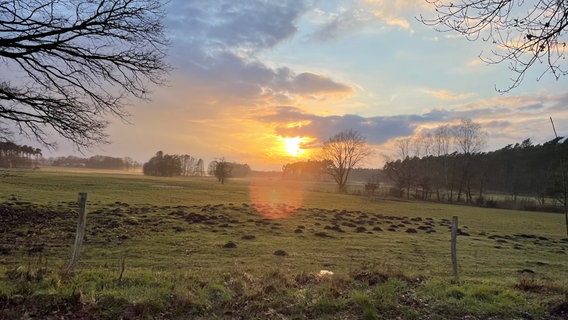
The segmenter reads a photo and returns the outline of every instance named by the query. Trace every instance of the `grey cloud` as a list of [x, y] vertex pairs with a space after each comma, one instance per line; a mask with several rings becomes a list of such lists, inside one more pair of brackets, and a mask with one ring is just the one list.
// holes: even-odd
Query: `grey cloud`
[[434, 109], [424, 114], [423, 117], [424, 119], [434, 121], [444, 120], [448, 119], [451, 115], [452, 112], [448, 110], [444, 109]]
[[495, 129], [501, 129], [508, 128], [513, 125], [514, 125], [512, 122], [508, 121], [500, 120], [502, 121], [491, 121], [487, 123], [484, 124], [485, 129], [490, 129], [488, 130]]
[[229, 99], [242, 105], [256, 105], [260, 100], [275, 103], [293, 103], [296, 96], [309, 97], [324, 93], [351, 93], [353, 89], [328, 77], [311, 73], [297, 73], [287, 67], [273, 68], [266, 65], [257, 56], [258, 51], [274, 46], [296, 33], [296, 19], [306, 11], [306, 4], [301, 0], [273, 1], [263, 1], [195, 0], [189, 1], [175, 0], [171, 3], [168, 23], [173, 45], [170, 51], [171, 63], [184, 78], [195, 87], [203, 89], [211, 95], [217, 95], [225, 100]]
[[[220, 95], [228, 94], [240, 99], [249, 99], [252, 105], [256, 99], [267, 98], [279, 101], [291, 95], [306, 96], [328, 93], [350, 93], [354, 90], [347, 85], [339, 83], [328, 77], [311, 73], [303, 73], [297, 74], [292, 70], [286, 67], [274, 69], [269, 67], [257, 60], [247, 60], [230, 52], [224, 52], [211, 56], [196, 52], [189, 51], [184, 53], [188, 58], [180, 62], [184, 76], [212, 89], [220, 91]], [[179, 52], [180, 56], [185, 52]]]
[[[320, 116], [304, 112], [298, 108], [288, 106], [272, 108], [272, 112], [266, 115], [254, 117], [258, 121], [272, 123], [275, 127], [275, 133], [284, 136], [308, 136], [315, 137], [320, 142], [324, 141], [335, 134], [345, 130], [355, 130], [364, 135], [371, 144], [380, 145], [394, 138], [413, 135], [416, 128], [425, 123], [445, 123], [464, 118], [480, 119], [482, 114], [508, 114], [510, 110], [506, 108], [485, 109], [478, 115], [476, 110], [466, 110], [458, 111], [442, 109], [433, 110], [423, 114], [365, 117], [351, 114], [327, 116]], [[487, 123], [487, 130], [503, 130], [511, 126], [511, 122], [503, 120], [497, 120]], [[303, 122], [302, 126], [289, 127], [288, 123]]]
[[222, 22], [212, 27], [207, 35], [215, 39], [219, 39], [225, 44], [231, 46], [243, 46], [250, 47], [255, 49], [272, 47], [281, 41], [290, 37], [296, 33], [297, 29], [294, 23], [299, 16], [304, 12], [305, 7], [302, 1], [249, 1], [245, 2], [239, 1], [231, 1], [222, 9], [216, 15]]
[[314, 32], [307, 36], [308, 41], [321, 41], [323, 42], [335, 40], [337, 38], [373, 21], [373, 15], [369, 11], [361, 9], [351, 9], [332, 15], [330, 15], [325, 23], [321, 24]]
[[280, 106], [272, 108], [273, 112], [269, 114], [265, 114], [260, 116], [254, 116], [255, 119], [260, 121], [273, 123], [290, 122], [295, 122], [315, 119], [317, 116], [305, 113], [304, 113], [299, 109], [294, 107], [288, 106]]
[[277, 133], [290, 136], [299, 135], [315, 135], [320, 141], [324, 141], [335, 134], [342, 131], [351, 129], [357, 131], [366, 137], [368, 142], [372, 144], [382, 144], [394, 137], [401, 136], [406, 136], [412, 134], [414, 129], [412, 124], [407, 117], [402, 116], [392, 117], [378, 117], [366, 118], [355, 115], [344, 115], [340, 116], [316, 117], [310, 124], [305, 126], [292, 128], [282, 127], [277, 128]]
[[557, 111], [563, 111], [567, 109], [568, 103], [568, 93], [564, 93], [559, 95], [552, 98], [552, 102], [551, 105], [550, 110]]
[[301, 73], [293, 79], [293, 84], [294, 92], [302, 93], [319, 92], [321, 91], [326, 92], [344, 92], [353, 91], [350, 87], [333, 81], [329, 78], [311, 73]]
[[[348, 114], [340, 116], [319, 116], [302, 112], [300, 109], [292, 107], [276, 107], [271, 114], [255, 117], [258, 121], [277, 123], [275, 133], [284, 136], [312, 136], [317, 137], [319, 141], [324, 141], [335, 134], [342, 131], [351, 129], [359, 132], [366, 137], [368, 142], [372, 144], [382, 144], [392, 138], [400, 136], [406, 136], [413, 133], [416, 120], [423, 121], [424, 119], [419, 116], [402, 116], [364, 117], [357, 115]], [[290, 128], [286, 125], [291, 122], [302, 122], [309, 122], [309, 124]]]
[[538, 111], [543, 109], [544, 107], [545, 106], [541, 103], [536, 103], [528, 105], [520, 107], [519, 106], [519, 111]]
[[417, 116], [423, 122], [447, 122], [459, 119], [468, 118], [473, 119], [484, 118], [490, 115], [496, 115], [510, 113], [511, 109], [507, 107], [497, 105], [489, 107], [484, 107], [480, 104], [469, 104], [466, 106], [455, 106], [450, 109], [442, 109], [444, 108], [433, 109], [423, 115]]
[[214, 49], [223, 50], [244, 48], [254, 50], [258, 50], [271, 47], [292, 36], [297, 32], [296, 21], [306, 10], [306, 4], [302, 0], [271, 1], [196, 0], [175, 0], [170, 3], [167, 23], [173, 36], [177, 39], [183, 40], [192, 44], [197, 44], [210, 50]]

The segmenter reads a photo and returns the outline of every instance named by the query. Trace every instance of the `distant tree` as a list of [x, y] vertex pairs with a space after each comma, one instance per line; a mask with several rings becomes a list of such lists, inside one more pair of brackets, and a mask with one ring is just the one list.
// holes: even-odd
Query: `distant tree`
[[[419, 157], [420, 153], [421, 153], [420, 144], [418, 137], [402, 137], [404, 138], [399, 138], [394, 142], [397, 149], [397, 155], [402, 161], [394, 165], [385, 166], [389, 173], [391, 180], [394, 178], [401, 192], [406, 189], [406, 198], [409, 200], [411, 189], [416, 186], [418, 173], [418, 169], [416, 161], [412, 161], [415, 157]], [[403, 183], [403, 185], [399, 184]]]
[[0, 167], [7, 168], [32, 168], [36, 166], [41, 155], [41, 149], [35, 148], [25, 145], [19, 145], [14, 143], [10, 141], [4, 141], [0, 143]]
[[204, 176], [205, 172], [204, 167], [204, 162], [201, 158], [197, 161], [195, 169], [197, 171], [195, 172], [196, 176]]
[[487, 133], [483, 131], [481, 125], [478, 123], [474, 122], [470, 119], [461, 119], [461, 123], [453, 127], [453, 134], [458, 151], [462, 153], [467, 155], [475, 153], [481, 151], [485, 146], [487, 142]]
[[231, 170], [231, 177], [240, 178], [248, 177], [251, 173], [251, 169], [249, 165], [247, 164], [243, 164], [232, 162], [231, 164], [230, 162]]
[[209, 163], [207, 171], [207, 174], [211, 176], [214, 176], [215, 173], [215, 169], [217, 165], [217, 160], [214, 160]]
[[327, 171], [333, 178], [337, 184], [339, 192], [346, 192], [346, 185], [349, 174], [351, 170], [372, 153], [371, 149], [366, 142], [366, 138], [356, 131], [348, 130], [339, 133], [328, 139], [323, 145], [321, 152], [321, 156], [323, 160], [329, 160], [329, 165]]
[[458, 191], [458, 201], [460, 201], [462, 193], [465, 189], [466, 198], [466, 202], [471, 202], [472, 200], [471, 186], [472, 172], [472, 159], [474, 154], [481, 151], [485, 147], [487, 140], [487, 133], [483, 131], [480, 124], [474, 122], [470, 119], [462, 119], [460, 123], [453, 127], [453, 134], [458, 151], [462, 153], [462, 175]]
[[395, 161], [387, 161], [383, 168], [385, 174], [395, 185], [395, 189], [391, 190], [392, 195], [400, 197], [406, 192], [406, 199], [410, 199], [412, 189], [416, 189], [419, 183], [420, 173], [417, 169], [419, 162], [420, 162], [418, 157], [414, 157], [412, 158], [408, 157], [403, 160], [398, 159]]
[[479, 39], [492, 42], [496, 48], [491, 51], [492, 56], [481, 58], [490, 64], [508, 62], [510, 69], [517, 75], [512, 78], [512, 83], [507, 90], [517, 87], [523, 80], [526, 73], [535, 63], [545, 65], [545, 73], [550, 73], [557, 79], [568, 74], [568, 63], [564, 56], [567, 42], [568, 28], [568, 3], [563, 0], [516, 1], [511, 0], [425, 0], [435, 7], [436, 17], [420, 19], [426, 24], [437, 27], [441, 27], [440, 31], [453, 30], [474, 41]]
[[52, 166], [61, 167], [85, 167], [86, 165], [87, 159], [74, 156], [69, 156], [65, 157], [58, 157], [54, 159], [51, 163]]
[[290, 179], [294, 179], [316, 181], [321, 181], [326, 174], [327, 176], [327, 170], [331, 165], [330, 161], [326, 160], [308, 160], [306, 161], [300, 161], [292, 163], [285, 164], [282, 169], [282, 174], [283, 178]]
[[195, 165], [197, 160], [191, 156], [187, 154], [185, 154], [179, 156], [181, 164], [181, 175], [186, 176], [192, 176], [194, 175]]
[[391, 160], [386, 162], [383, 168], [383, 170], [388, 179], [394, 183], [394, 186], [391, 190], [391, 194], [397, 197], [402, 197], [404, 190], [407, 185], [407, 179], [402, 168], [402, 160], [398, 159], [396, 160]]
[[[96, 143], [106, 142], [105, 129], [108, 123], [108, 115], [125, 118], [124, 104], [130, 97], [148, 99], [148, 84], [162, 84], [169, 67], [165, 62], [167, 42], [161, 21], [163, 14], [163, 0], [12, 0], [0, 2], [0, 85], [0, 119], [3, 133], [10, 127], [29, 135], [48, 146], [53, 146], [53, 142], [47, 141], [49, 133], [45, 129], [51, 129], [78, 147], [84, 147]], [[6, 79], [11, 74], [14, 79]]]
[[442, 187], [449, 189], [450, 182], [449, 178], [450, 158], [449, 156], [452, 139], [451, 130], [448, 125], [443, 125], [436, 128], [433, 135], [433, 154], [437, 159], [441, 159], [441, 161], [433, 161], [433, 167], [431, 173], [439, 173], [434, 176], [433, 177], [432, 181], [436, 190], [436, 195], [439, 202], [442, 198], [441, 191]]
[[136, 169], [136, 166], [139, 165], [137, 162], [130, 157], [124, 157], [123, 161], [124, 165], [124, 170], [128, 171]]
[[231, 177], [232, 168], [232, 164], [226, 161], [225, 160], [224, 158], [220, 158], [211, 162], [209, 165], [208, 173], [211, 175], [215, 176], [221, 184], [224, 184], [225, 180], [230, 177]]
[[86, 160], [85, 167], [89, 168], [98, 169], [102, 169], [121, 170], [125, 169], [126, 166], [122, 158], [117, 158], [113, 157], [98, 155], [90, 157]]
[[162, 151], [158, 151], [155, 156], [151, 158], [148, 162], [144, 163], [143, 168], [143, 172], [145, 175], [158, 176], [168, 176], [168, 177], [181, 175], [182, 172], [180, 156], [164, 154]]
[[397, 157], [402, 160], [403, 160], [410, 157], [411, 155], [411, 145], [413, 144], [412, 140], [414, 140], [410, 137], [403, 137], [396, 139], [395, 144], [395, 145], [397, 149]]
[[367, 180], [365, 185], [365, 189], [366, 193], [370, 195], [374, 195], [376, 190], [379, 189], [380, 185], [380, 172], [377, 170], [365, 170], [367, 171], [371, 171], [371, 173], [367, 176]]

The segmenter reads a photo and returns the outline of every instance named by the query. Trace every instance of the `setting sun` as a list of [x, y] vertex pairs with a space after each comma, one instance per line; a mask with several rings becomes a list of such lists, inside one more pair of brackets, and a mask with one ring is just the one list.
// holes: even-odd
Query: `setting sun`
[[299, 156], [304, 153], [304, 150], [299, 145], [303, 142], [303, 138], [297, 137], [287, 137], [283, 139], [284, 143], [284, 146], [287, 153], [292, 156], [295, 157]]

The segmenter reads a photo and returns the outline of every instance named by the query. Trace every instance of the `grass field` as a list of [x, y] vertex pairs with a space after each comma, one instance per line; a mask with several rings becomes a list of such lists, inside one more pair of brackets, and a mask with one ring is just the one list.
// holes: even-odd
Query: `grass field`
[[[0, 318], [80, 318], [109, 319], [124, 318], [319, 319], [457, 319], [465, 317], [472, 319], [561, 319], [568, 315], [568, 243], [562, 214], [511, 211], [421, 202], [412, 202], [312, 191], [331, 190], [333, 186], [268, 179], [255, 181], [231, 180], [224, 186], [209, 178], [160, 178], [109, 172], [25, 170], [0, 172], [0, 305]], [[71, 275], [62, 272], [70, 257], [77, 220], [77, 196], [79, 192], [88, 192], [86, 236], [79, 265]], [[461, 234], [458, 238], [459, 281], [452, 277], [449, 221], [454, 214], [459, 217]], [[320, 270], [330, 270], [334, 275], [320, 275]]]

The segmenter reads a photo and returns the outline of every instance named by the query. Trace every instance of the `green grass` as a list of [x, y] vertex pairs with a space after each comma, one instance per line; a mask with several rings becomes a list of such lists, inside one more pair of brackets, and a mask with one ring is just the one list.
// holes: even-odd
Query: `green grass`
[[[87, 312], [105, 320], [120, 317], [204, 318], [217, 317], [273, 318], [376, 319], [401, 317], [408, 319], [429, 315], [433, 318], [459, 318], [465, 316], [513, 318], [529, 314], [536, 318], [553, 318], [549, 310], [565, 301], [568, 290], [568, 244], [562, 215], [545, 213], [513, 211], [421, 202], [401, 201], [314, 191], [333, 190], [332, 186], [301, 182], [231, 180], [224, 186], [209, 178], [157, 178], [131, 174], [37, 170], [9, 170], [0, 175], [0, 202], [16, 208], [14, 212], [0, 212], [0, 315], [18, 317], [36, 307], [36, 312], [74, 308], [71, 312]], [[88, 193], [87, 231], [80, 262], [72, 277], [61, 274], [70, 256], [76, 227], [77, 195], [80, 191]], [[458, 238], [460, 281], [454, 282], [450, 261], [450, 237], [447, 221], [457, 214], [464, 235]], [[334, 271], [332, 278], [316, 276], [321, 269]], [[12, 307], [3, 309], [2, 301], [13, 301]], [[432, 224], [433, 234], [419, 228]], [[290, 216], [272, 219], [288, 211], [293, 212]], [[392, 225], [401, 225], [393, 231], [386, 230]], [[225, 248], [230, 241], [237, 247]], [[274, 255], [279, 249], [285, 255]], [[410, 227], [418, 233], [406, 232]]]

